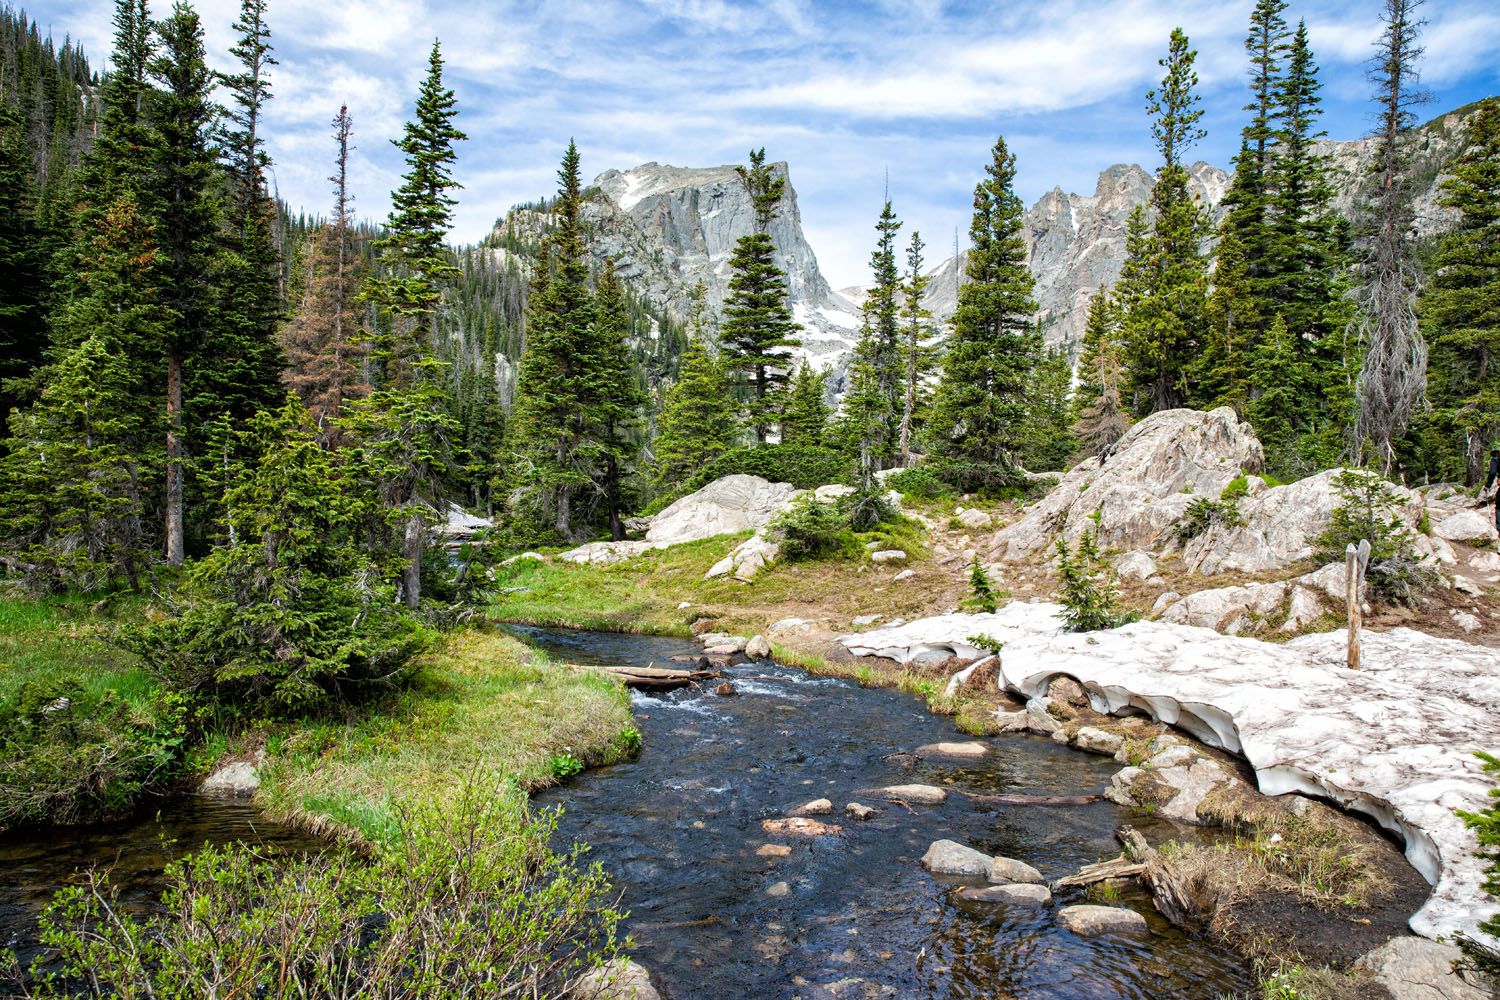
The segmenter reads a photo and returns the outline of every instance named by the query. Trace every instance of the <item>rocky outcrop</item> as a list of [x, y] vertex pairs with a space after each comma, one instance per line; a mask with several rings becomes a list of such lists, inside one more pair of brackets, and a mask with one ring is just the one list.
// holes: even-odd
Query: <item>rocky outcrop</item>
[[1454, 965], [1463, 956], [1456, 946], [1418, 938], [1393, 938], [1389, 942], [1360, 959], [1358, 966], [1369, 971], [1374, 982], [1384, 987], [1399, 1000], [1493, 1000], [1495, 992], [1455, 972]]
[[582, 975], [568, 992], [569, 1000], [661, 1000], [661, 995], [652, 984], [648, 970], [643, 966], [627, 958], [622, 957]]
[[1279, 645], [1180, 624], [1142, 622], [1107, 631], [1082, 634], [1064, 633], [1057, 605], [1012, 603], [994, 614], [941, 616], [840, 638], [852, 655], [882, 655], [904, 663], [919, 651], [968, 649], [965, 637], [983, 633], [1003, 641], [999, 685], [1023, 698], [1041, 700], [1057, 676], [1070, 676], [1083, 685], [1093, 709], [1106, 714], [1137, 713], [1181, 728], [1204, 743], [1243, 756], [1254, 770], [1262, 794], [1307, 793], [1368, 816], [1403, 840], [1408, 861], [1435, 887], [1430, 898], [1409, 922], [1424, 937], [1475, 931], [1477, 923], [1500, 910], [1484, 890], [1484, 862], [1476, 857], [1477, 841], [1454, 811], [1486, 807], [1491, 783], [1474, 751], [1500, 746], [1500, 657], [1493, 649], [1404, 629], [1363, 633], [1361, 670], [1347, 670], [1343, 634], [1318, 632]]
[[1207, 412], [1183, 409], [1156, 412], [1133, 426], [1106, 457], [1086, 460], [1067, 473], [1049, 495], [1029, 508], [1019, 520], [996, 533], [992, 555], [1001, 560], [1012, 560], [1045, 551], [1059, 535], [1072, 543], [1087, 529], [1097, 529], [1102, 548], [1157, 550], [1171, 543], [1193, 496], [1218, 497], [1224, 488], [1244, 470], [1258, 470], [1263, 460], [1262, 448], [1247, 424], [1242, 423], [1232, 409], [1223, 407]]
[[649, 519], [644, 540], [589, 543], [559, 554], [557, 558], [570, 562], [589, 563], [612, 563], [652, 550], [721, 535], [761, 529], [801, 491], [787, 483], [772, 483], [760, 477], [748, 475], [730, 475], [716, 480], [680, 499]]

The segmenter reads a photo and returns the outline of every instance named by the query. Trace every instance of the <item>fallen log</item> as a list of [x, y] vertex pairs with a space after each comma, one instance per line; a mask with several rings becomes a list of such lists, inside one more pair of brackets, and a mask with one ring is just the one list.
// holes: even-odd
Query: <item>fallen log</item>
[[571, 668], [608, 674], [619, 679], [628, 687], [644, 690], [674, 690], [718, 675], [710, 671], [688, 670], [648, 667], [603, 666], [570, 664]]
[[1072, 887], [1081, 887], [1116, 878], [1133, 878], [1143, 875], [1146, 871], [1146, 865], [1123, 855], [1116, 858], [1084, 866], [1076, 874], [1062, 878], [1053, 883], [1052, 888], [1056, 890]]
[[1126, 848], [1126, 853], [1136, 859], [1143, 866], [1142, 876], [1152, 895], [1155, 907], [1174, 925], [1190, 930], [1201, 930], [1210, 923], [1217, 909], [1217, 895], [1200, 874], [1189, 878], [1172, 870], [1160, 853], [1150, 846], [1140, 832], [1124, 826], [1117, 835]]

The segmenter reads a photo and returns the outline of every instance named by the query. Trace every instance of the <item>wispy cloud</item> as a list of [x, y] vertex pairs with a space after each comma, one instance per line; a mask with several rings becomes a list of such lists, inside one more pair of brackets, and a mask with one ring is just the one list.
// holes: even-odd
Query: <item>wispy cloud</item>
[[[1019, 158], [1018, 188], [1030, 200], [1055, 185], [1091, 194], [1098, 171], [1115, 161], [1150, 161], [1142, 96], [1156, 79], [1170, 28], [1182, 25], [1199, 51], [1200, 89], [1211, 134], [1197, 155], [1225, 165], [1237, 143], [1246, 68], [1242, 44], [1252, 0], [836, 0], [495, 0], [482, 4], [426, 0], [272, 0], [269, 13], [279, 60], [267, 128], [282, 196], [318, 212], [326, 203], [331, 141], [326, 123], [347, 102], [356, 121], [356, 193], [362, 213], [383, 216], [402, 165], [390, 143], [410, 110], [433, 37], [440, 37], [470, 140], [460, 151], [461, 198], [455, 238], [476, 240], [510, 204], [550, 192], [556, 164], [569, 137], [578, 139], [588, 173], [653, 160], [693, 166], [740, 161], [752, 145], [790, 162], [806, 228], [830, 278], [837, 286], [862, 281], [887, 169], [898, 213], [926, 236], [934, 259], [949, 252], [954, 228], [966, 228], [971, 190], [997, 133], [1004, 133]], [[1355, 138], [1368, 126], [1365, 66], [1379, 32], [1377, 0], [1301, 0], [1288, 15], [1307, 18], [1325, 81], [1326, 127], [1334, 137]], [[1429, 6], [1423, 79], [1437, 94], [1433, 112], [1500, 91], [1500, 17], [1491, 0], [1446, 0]], [[56, 34], [81, 38], [96, 61], [108, 53], [111, 0], [45, 0], [32, 13]], [[199, 0], [210, 46], [222, 66], [239, 0]]]

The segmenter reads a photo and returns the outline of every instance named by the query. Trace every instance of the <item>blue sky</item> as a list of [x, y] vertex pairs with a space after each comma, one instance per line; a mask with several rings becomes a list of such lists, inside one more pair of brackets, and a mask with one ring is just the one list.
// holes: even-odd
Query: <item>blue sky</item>
[[[361, 214], [383, 217], [401, 165], [391, 144], [411, 106], [433, 36], [441, 37], [468, 141], [460, 149], [461, 196], [455, 239], [476, 241], [509, 205], [552, 192], [557, 163], [570, 135], [579, 141], [586, 176], [651, 160], [691, 167], [742, 161], [752, 144], [790, 162], [805, 227], [826, 274], [837, 287], [862, 281], [887, 173], [897, 214], [925, 234], [933, 262], [951, 252], [955, 228], [967, 228], [969, 198], [997, 132], [1018, 153], [1018, 192], [1029, 202], [1053, 186], [1091, 194], [1099, 170], [1118, 161], [1153, 163], [1142, 96], [1157, 78], [1169, 30], [1180, 24], [1197, 47], [1208, 137], [1195, 156], [1225, 166], [1237, 145], [1246, 68], [1242, 42], [1252, 0], [950, 0], [479, 0], [270, 0], [269, 17], [279, 58], [267, 128], [278, 188], [290, 202], [325, 212], [331, 143], [327, 122], [346, 101], [355, 120], [355, 193]], [[1422, 74], [1433, 114], [1500, 91], [1500, 4], [1492, 0], [1429, 0]], [[1306, 17], [1325, 84], [1325, 127], [1333, 138], [1358, 138], [1371, 124], [1366, 66], [1379, 30], [1379, 0], [1304, 0], [1291, 4], [1289, 18]], [[111, 0], [33, 0], [27, 11], [55, 34], [79, 37], [97, 62], [108, 54]], [[238, 0], [199, 0], [214, 58], [228, 47]]]

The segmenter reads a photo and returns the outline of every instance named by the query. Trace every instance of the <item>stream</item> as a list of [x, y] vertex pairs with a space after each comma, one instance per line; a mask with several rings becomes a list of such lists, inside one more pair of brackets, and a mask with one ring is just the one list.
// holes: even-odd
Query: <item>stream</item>
[[[1034, 736], [1014, 735], [984, 740], [992, 751], [980, 760], [923, 760], [909, 752], [924, 744], [968, 739], [913, 697], [767, 663], [737, 664], [725, 672], [739, 694], [720, 698], [709, 685], [633, 699], [644, 748], [634, 761], [590, 772], [535, 797], [539, 806], [563, 808], [556, 847], [583, 840], [615, 879], [635, 957], [657, 975], [669, 1000], [772, 998], [815, 1000], [893, 997], [1089, 1000], [1205, 1000], [1251, 992], [1255, 980], [1229, 950], [1177, 931], [1157, 915], [1143, 891], [1125, 888], [1117, 901], [1146, 915], [1148, 936], [1079, 938], [1056, 925], [1056, 907], [1089, 900], [1081, 892], [1063, 893], [1048, 907], [1010, 907], [959, 902], [950, 893], [965, 881], [932, 876], [918, 863], [932, 840], [948, 839], [1027, 862], [1051, 881], [1119, 851], [1113, 833], [1124, 822], [1150, 833], [1150, 820], [1103, 801], [1080, 806], [995, 806], [951, 793], [944, 805], [903, 808], [873, 791], [881, 786], [921, 782], [982, 793], [1085, 795], [1101, 792], [1119, 765]], [[129, 824], [0, 838], [0, 948], [13, 948], [25, 964], [37, 951], [35, 915], [82, 868], [111, 865], [127, 909], [146, 913], [160, 890], [164, 865], [206, 842], [243, 841], [289, 851], [318, 850], [321, 842], [263, 820], [250, 802], [184, 796]], [[561, 662], [662, 666], [699, 648], [687, 640], [517, 627], [515, 633]], [[823, 796], [832, 800], [842, 834], [820, 837], [770, 836], [760, 823]], [[874, 818], [858, 823], [842, 815], [850, 800], [878, 808]], [[769, 842], [792, 847], [784, 859], [755, 854]]]
[[[1245, 964], [1226, 949], [1176, 930], [1157, 914], [1142, 890], [1126, 889], [1119, 900], [1147, 916], [1149, 936], [1080, 938], [1056, 925], [1055, 907], [1091, 900], [1075, 889], [1045, 907], [1008, 907], [956, 901], [950, 890], [967, 882], [927, 874], [918, 861], [933, 840], [948, 839], [1032, 864], [1050, 881], [1119, 852], [1113, 831], [1126, 822], [1151, 835], [1149, 820], [1105, 801], [1072, 807], [986, 805], [953, 793], [943, 805], [906, 807], [883, 801], [873, 788], [919, 782], [982, 793], [1085, 795], [1101, 792], [1120, 765], [1037, 736], [1015, 735], [985, 740], [992, 752], [977, 760], [919, 760], [909, 752], [927, 743], [969, 740], [911, 696], [766, 663], [746, 663], [725, 671], [738, 696], [716, 697], [711, 685], [633, 699], [645, 746], [637, 759], [583, 776], [537, 796], [539, 804], [564, 808], [558, 838], [588, 843], [622, 890], [632, 955], [658, 975], [672, 998], [913, 997], [1085, 1000], [1112, 998], [1204, 1000], [1254, 989]], [[698, 654], [692, 641], [518, 627], [515, 632], [559, 661], [668, 666], [671, 655]], [[832, 800], [842, 835], [828, 837], [771, 836], [760, 823], [822, 796]], [[879, 808], [874, 819], [856, 823], [841, 813], [850, 800]], [[792, 846], [785, 859], [755, 855], [767, 842]]]

